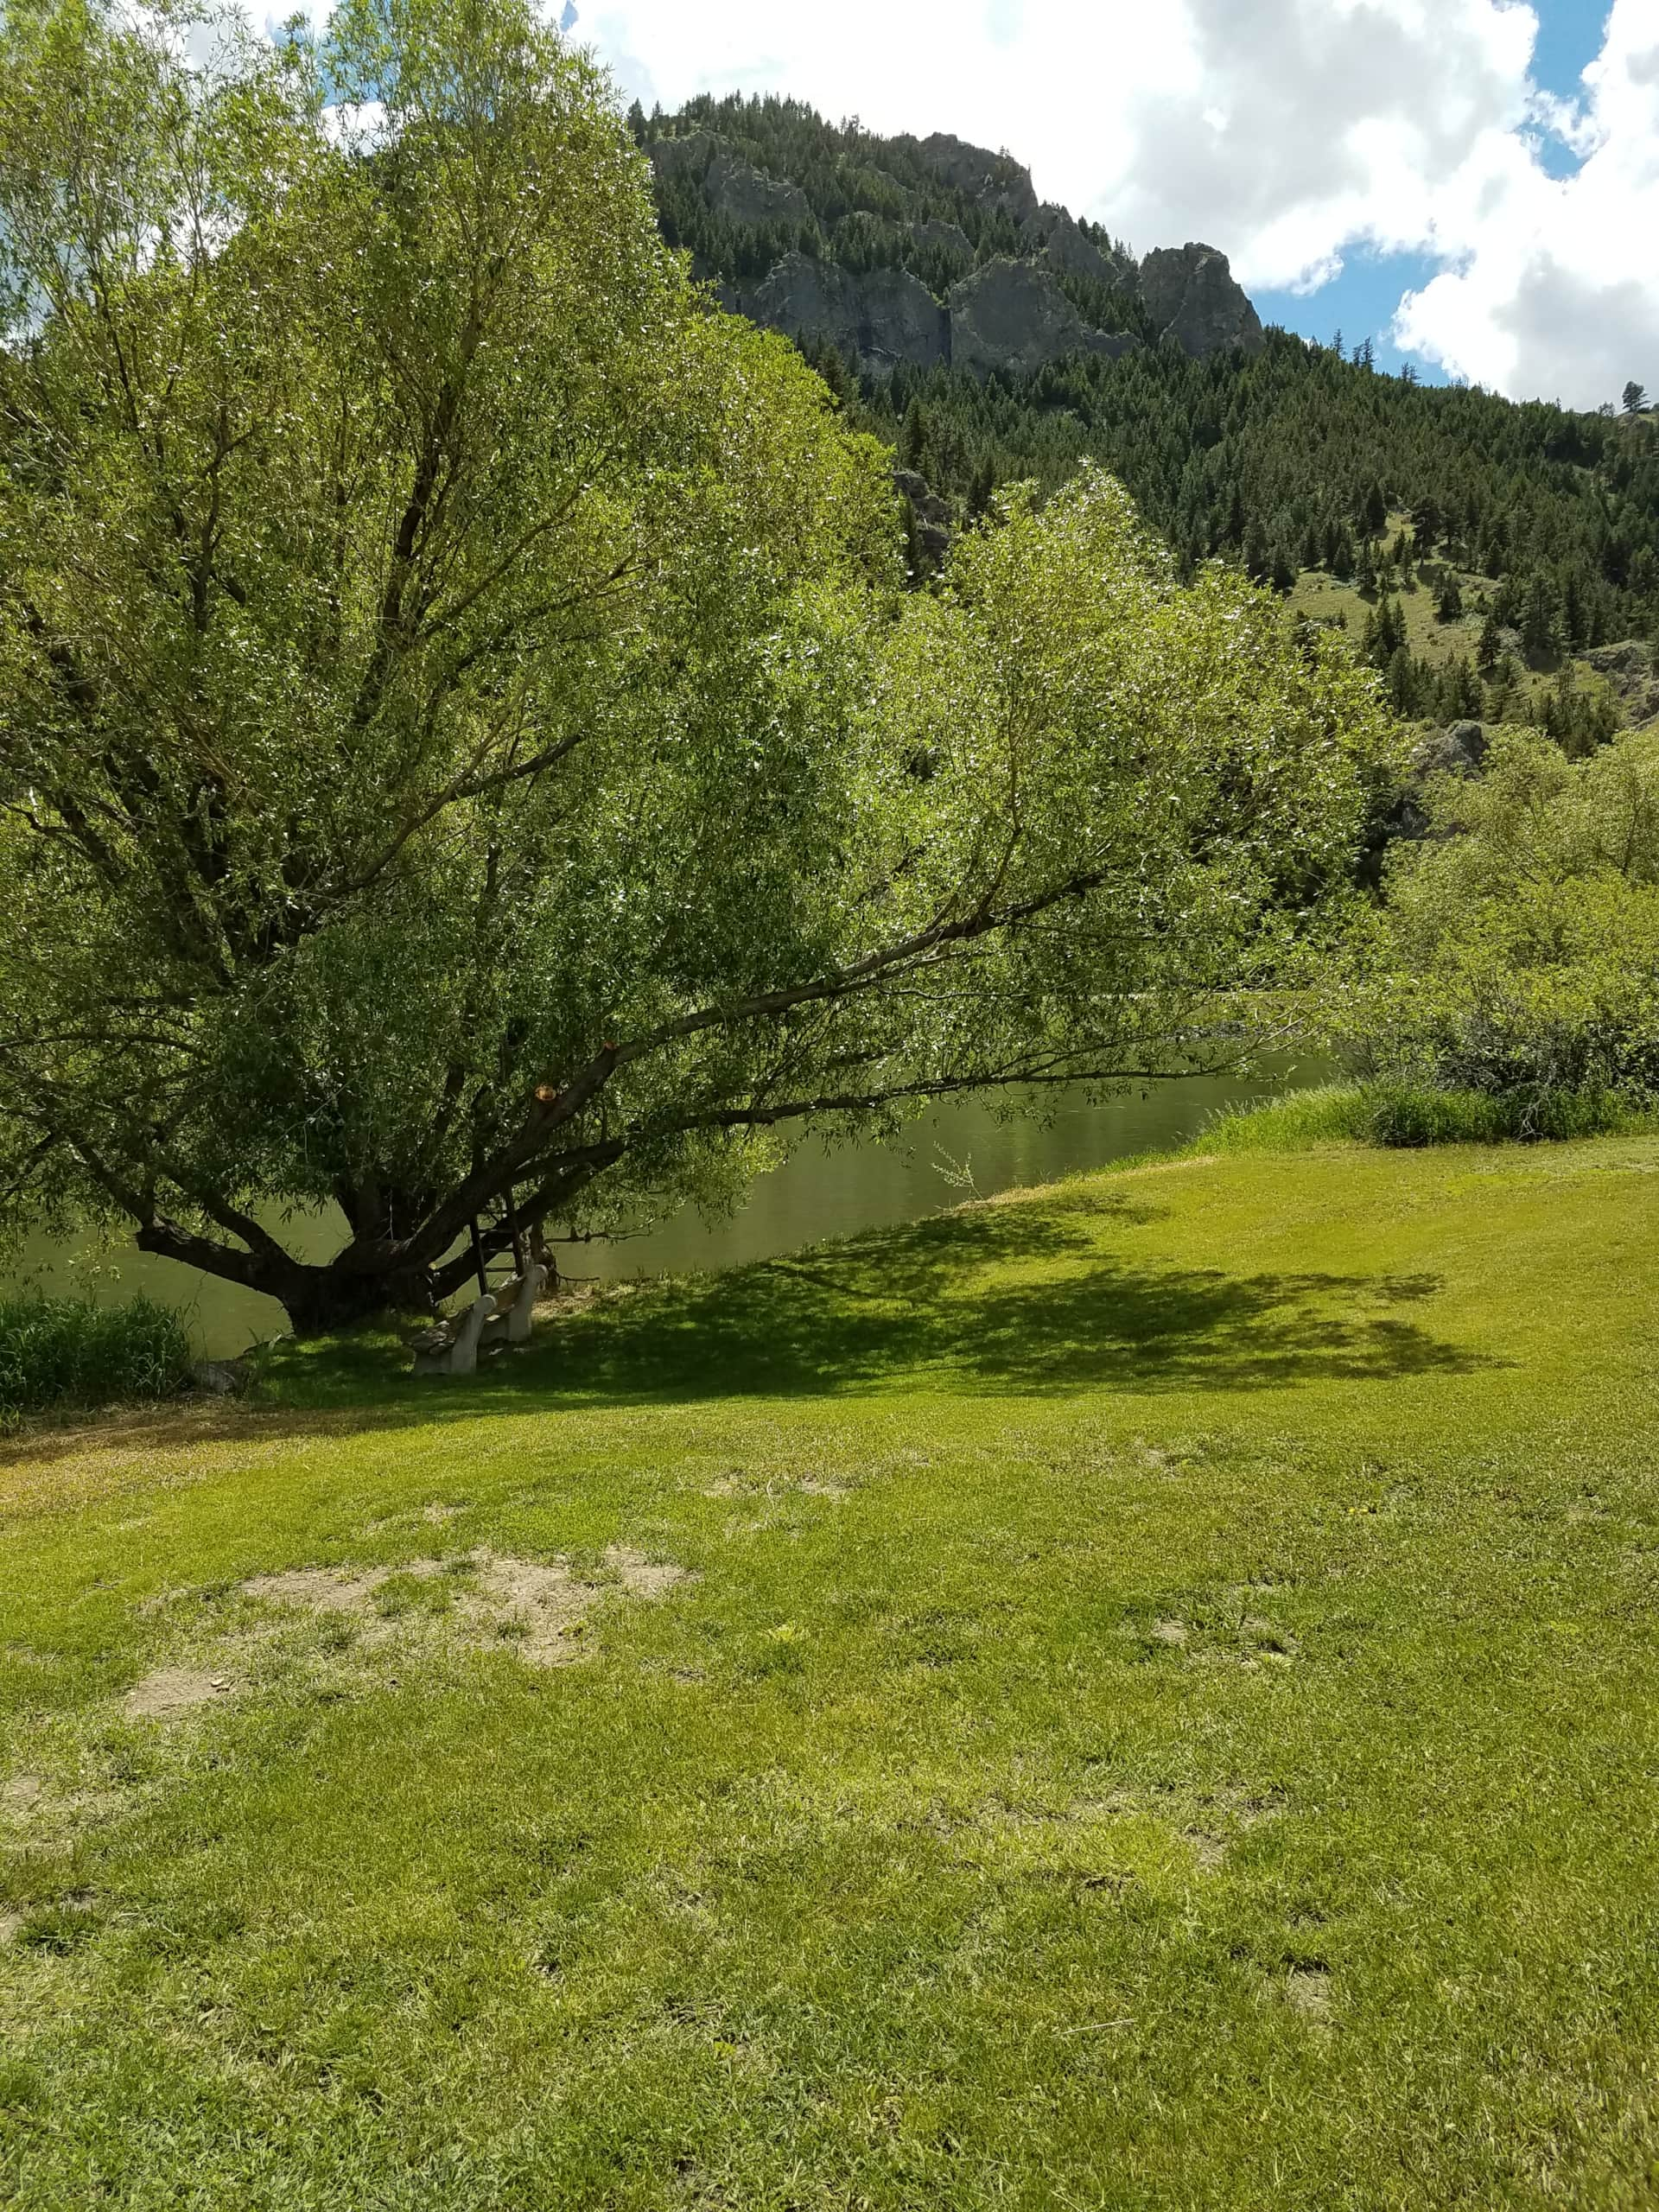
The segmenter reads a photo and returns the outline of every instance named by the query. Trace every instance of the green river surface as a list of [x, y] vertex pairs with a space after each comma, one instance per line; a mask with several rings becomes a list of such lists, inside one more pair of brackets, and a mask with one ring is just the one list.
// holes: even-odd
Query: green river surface
[[[982, 1102], [950, 1101], [907, 1127], [897, 1139], [827, 1147], [810, 1139], [781, 1166], [756, 1178], [743, 1207], [731, 1217], [709, 1224], [689, 1210], [649, 1234], [613, 1244], [559, 1248], [561, 1270], [574, 1277], [607, 1279], [715, 1269], [778, 1255], [823, 1240], [930, 1215], [971, 1198], [1037, 1185], [1146, 1152], [1173, 1148], [1196, 1137], [1219, 1107], [1325, 1078], [1326, 1070], [1312, 1061], [1295, 1067], [1282, 1063], [1257, 1079], [1193, 1077], [1156, 1084], [1103, 1103], [1062, 1091], [1047, 1116], [1002, 1119]], [[125, 1247], [35, 1238], [0, 1275], [0, 1292], [33, 1286], [53, 1296], [80, 1291], [102, 1302], [118, 1302], [142, 1291], [187, 1311], [199, 1350], [207, 1357], [229, 1357], [285, 1331], [286, 1317], [273, 1300]], [[321, 1214], [292, 1218], [287, 1229], [291, 1249], [306, 1258], [324, 1259], [345, 1240], [340, 1217]]]

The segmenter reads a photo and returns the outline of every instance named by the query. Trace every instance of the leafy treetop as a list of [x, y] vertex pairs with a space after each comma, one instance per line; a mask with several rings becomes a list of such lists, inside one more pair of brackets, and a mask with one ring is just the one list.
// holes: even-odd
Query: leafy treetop
[[[129, 18], [83, 0], [16, 0], [0, 28], [0, 854], [10, 909], [0, 957], [0, 1158], [13, 1221], [76, 1214], [126, 1223], [142, 1245], [280, 1297], [302, 1330], [449, 1294], [471, 1268], [457, 1240], [481, 1216], [490, 1250], [543, 1218], [580, 1230], [735, 1186], [756, 1130], [862, 1123], [942, 1091], [1194, 1065], [1292, 918], [1345, 871], [1386, 728], [1373, 682], [1324, 641], [1293, 638], [1269, 599], [1217, 572], [1185, 588], [1115, 484], [1091, 472], [1039, 515], [1017, 497], [961, 547], [938, 598], [902, 593], [899, 525], [880, 448], [847, 429], [792, 349], [711, 309], [657, 232], [644, 162], [592, 71], [516, 0], [344, 0], [321, 43], [268, 48], [225, 14]], [[272, 1209], [323, 1204], [344, 1216], [344, 1249], [326, 1266], [292, 1255]]]

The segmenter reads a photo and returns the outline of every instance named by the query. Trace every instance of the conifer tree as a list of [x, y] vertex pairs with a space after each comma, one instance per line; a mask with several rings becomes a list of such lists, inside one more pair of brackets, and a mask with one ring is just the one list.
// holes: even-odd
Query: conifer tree
[[1548, 579], [1542, 572], [1535, 572], [1526, 588], [1520, 624], [1522, 650], [1529, 660], [1535, 662], [1548, 656], [1554, 649], [1558, 640], [1558, 618], [1554, 593]]

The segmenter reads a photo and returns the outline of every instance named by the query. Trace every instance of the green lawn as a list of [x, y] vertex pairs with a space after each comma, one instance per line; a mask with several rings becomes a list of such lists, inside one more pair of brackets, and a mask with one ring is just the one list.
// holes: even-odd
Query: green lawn
[[1245, 1154], [1123, 1171], [715, 1280], [605, 1300], [474, 1384], [411, 1383], [373, 1343], [288, 1360], [256, 1409], [165, 1414], [25, 1440], [2, 1460], [0, 2198], [31, 2207], [555, 2208], [1651, 2207], [1659, 2193], [1658, 1140], [1529, 1148]]

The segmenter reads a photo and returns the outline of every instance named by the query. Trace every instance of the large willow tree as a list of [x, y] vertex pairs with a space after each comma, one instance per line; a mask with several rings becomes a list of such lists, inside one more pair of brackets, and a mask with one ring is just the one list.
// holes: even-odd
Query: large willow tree
[[[942, 1091], [1193, 1065], [1268, 936], [1344, 865], [1376, 724], [1370, 690], [1337, 658], [1289, 640], [1272, 605], [1218, 575], [1182, 591], [1105, 479], [966, 539], [938, 596], [906, 595], [882, 456], [840, 427], [820, 385], [785, 346], [712, 310], [655, 232], [644, 170], [597, 75], [514, 0], [346, 0], [321, 48], [255, 41], [233, 16], [116, 13], [94, 0], [5, 0], [0, 41], [0, 1179], [14, 1223], [91, 1218], [130, 1224], [140, 1246], [275, 1295], [302, 1331], [448, 1294], [466, 1278], [468, 1224], [499, 1250], [517, 1222], [581, 1226], [732, 1187], [755, 1130], [861, 1122]], [[302, 1264], [282, 1233], [285, 1208], [333, 1203], [349, 1238], [331, 1264]]]

